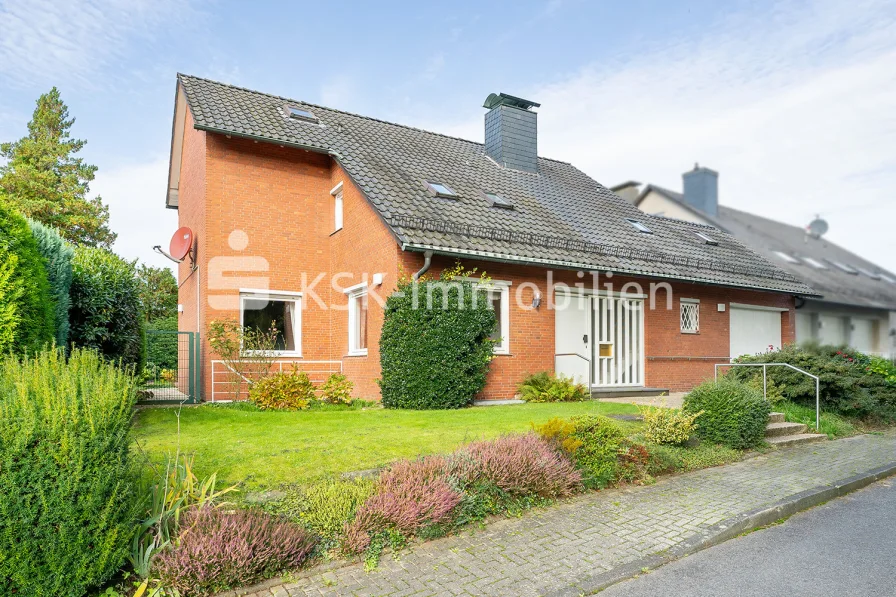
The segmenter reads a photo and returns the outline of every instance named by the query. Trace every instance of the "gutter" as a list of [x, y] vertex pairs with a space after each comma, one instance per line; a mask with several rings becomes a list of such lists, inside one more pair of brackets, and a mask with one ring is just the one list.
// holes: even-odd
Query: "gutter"
[[[551, 265], [566, 269], [571, 269], [588, 271], [601, 270], [623, 275], [640, 276], [654, 279], [691, 282], [705, 285], [729, 288], [740, 288], [780, 294], [795, 295], [792, 290], [775, 289], [752, 285], [741, 285], [712, 282], [691, 276], [677, 275], [665, 275], [634, 270], [595, 268], [593, 265], [549, 259], [535, 259], [481, 252], [425, 245], [402, 244], [402, 250], [421, 252], [434, 252], [443, 254], [475, 259], [485, 259], [491, 261], [541, 267]], [[817, 294], [801, 294], [801, 296], [812, 298], [818, 298], [822, 296]]]

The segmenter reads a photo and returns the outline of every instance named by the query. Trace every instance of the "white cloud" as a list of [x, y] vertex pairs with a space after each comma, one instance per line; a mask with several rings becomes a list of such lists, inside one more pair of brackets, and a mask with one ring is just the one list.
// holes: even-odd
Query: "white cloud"
[[0, 0], [0, 80], [5, 79], [9, 85], [22, 85], [37, 82], [58, 84], [64, 82], [89, 88], [98, 86], [92, 76], [123, 57], [135, 38], [147, 39], [162, 25], [169, 26], [191, 10], [187, 3], [177, 3], [173, 0], [30, 0], [24, 1]]
[[130, 165], [106, 171], [100, 170], [91, 188], [91, 194], [99, 194], [110, 209], [110, 228], [119, 234], [112, 250], [129, 260], [139, 258], [142, 262], [159, 267], [171, 267], [173, 263], [152, 251], [153, 245], [160, 245], [166, 250], [172, 233], [177, 229], [178, 220], [176, 210], [164, 209], [165, 189], [168, 172], [168, 157], [158, 157], [147, 163]]
[[[572, 162], [606, 185], [633, 179], [681, 189], [680, 175], [697, 161], [719, 171], [721, 203], [798, 225], [807, 224], [817, 212], [830, 221], [830, 239], [896, 272], [896, 236], [891, 228], [896, 217], [896, 152], [896, 5], [890, 1], [867, 0], [849, 5], [827, 1], [781, 4], [769, 14], [739, 14], [711, 26], [705, 35], [636, 47], [616, 60], [593, 65], [559, 81], [519, 90], [519, 94], [540, 102], [539, 154]], [[477, 119], [437, 129], [481, 141], [482, 119]]]

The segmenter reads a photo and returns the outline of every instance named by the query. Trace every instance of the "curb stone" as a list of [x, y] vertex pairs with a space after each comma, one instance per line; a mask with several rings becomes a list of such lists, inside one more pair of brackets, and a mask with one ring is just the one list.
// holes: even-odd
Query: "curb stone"
[[766, 526], [800, 512], [861, 489], [873, 483], [896, 474], [896, 461], [847, 478], [830, 485], [824, 485], [789, 496], [770, 506], [760, 508], [735, 516], [710, 527], [699, 535], [692, 537], [670, 549], [617, 567], [611, 570], [597, 574], [576, 585], [543, 594], [543, 597], [563, 597], [595, 594], [613, 585], [687, 556], [732, 539], [746, 532]]

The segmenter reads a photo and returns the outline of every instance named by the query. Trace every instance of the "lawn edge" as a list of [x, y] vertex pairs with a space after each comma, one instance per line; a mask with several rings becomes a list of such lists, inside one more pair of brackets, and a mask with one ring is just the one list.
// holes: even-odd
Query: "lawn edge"
[[828, 485], [823, 485], [791, 495], [768, 506], [761, 507], [735, 516], [713, 525], [700, 534], [692, 537], [663, 552], [651, 555], [595, 575], [583, 582], [546, 594], [545, 597], [577, 596], [594, 594], [620, 582], [630, 579], [674, 561], [735, 538], [742, 534], [771, 524], [800, 512], [861, 489], [873, 483], [896, 474], [896, 460], [886, 464], [846, 478]]

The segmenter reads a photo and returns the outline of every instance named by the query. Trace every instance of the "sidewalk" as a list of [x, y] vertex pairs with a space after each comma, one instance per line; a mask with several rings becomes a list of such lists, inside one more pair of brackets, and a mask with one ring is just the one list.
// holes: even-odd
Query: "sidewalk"
[[323, 595], [407, 596], [466, 595], [579, 595], [590, 591], [599, 579], [623, 567], [640, 566], [652, 556], [667, 554], [719, 533], [720, 523], [820, 486], [831, 485], [854, 475], [896, 462], [896, 433], [869, 435], [784, 449], [739, 463], [667, 478], [651, 486], [595, 492], [516, 519], [500, 520], [480, 530], [417, 545], [397, 559], [385, 554], [377, 570], [366, 574], [359, 563], [328, 571], [316, 571], [298, 581], [250, 593], [253, 597]]

